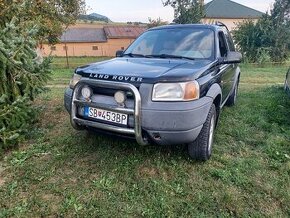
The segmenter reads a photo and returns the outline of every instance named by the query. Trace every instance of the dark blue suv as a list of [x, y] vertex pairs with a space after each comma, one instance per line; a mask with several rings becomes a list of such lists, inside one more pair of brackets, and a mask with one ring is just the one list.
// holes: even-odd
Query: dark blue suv
[[65, 106], [70, 115], [72, 125], [76, 130], [87, 129], [92, 129], [96, 131], [134, 138], [141, 145], [152, 143], [163, 145], [188, 144], [189, 154], [193, 159], [206, 160], [211, 157], [214, 133], [220, 112], [224, 105], [232, 106], [236, 103], [240, 73], [238, 65], [242, 57], [240, 53], [235, 51], [234, 44], [227, 28], [223, 25], [195, 25], [169, 25], [150, 29], [144, 33], [137, 39], [124, 51], [117, 51], [117, 57], [111, 60], [92, 64], [77, 68], [69, 86], [65, 93]]

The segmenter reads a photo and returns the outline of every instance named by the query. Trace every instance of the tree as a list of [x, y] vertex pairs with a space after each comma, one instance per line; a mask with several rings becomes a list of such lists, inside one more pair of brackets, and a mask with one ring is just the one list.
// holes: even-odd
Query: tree
[[0, 25], [1, 27], [11, 20], [12, 17], [16, 15], [18, 19], [17, 22], [23, 26], [25, 25], [36, 24], [39, 26], [37, 36], [34, 36], [39, 40], [48, 40], [53, 43], [57, 41], [58, 36], [62, 34], [63, 30], [69, 25], [75, 23], [79, 15], [85, 13], [85, 0], [69, 0], [71, 1], [63, 0], [29, 0], [31, 1], [23, 0], [0, 0], [0, 4], [1, 8], [0, 13]]
[[182, 24], [199, 23], [204, 16], [204, 7], [203, 2], [205, 1], [197, 0], [167, 0], [163, 3], [165, 7], [166, 6], [170, 5], [169, 6], [173, 7], [174, 11], [174, 18], [175, 16], [174, 22]]
[[40, 41], [45, 39], [54, 38], [60, 34], [65, 26], [75, 21], [82, 4], [83, 0], [72, 0], [68, 2], [67, 0], [0, 0], [0, 97], [0, 150], [10, 145], [15, 145], [21, 139], [35, 117], [35, 111], [31, 105], [36, 96], [45, 89], [45, 85], [49, 78], [50, 74], [50, 58], [47, 58], [40, 62], [37, 56], [36, 48]]
[[245, 60], [249, 62], [258, 62], [259, 56], [262, 55], [264, 56], [267, 55], [269, 56], [271, 44], [273, 43], [271, 39], [272, 37], [269, 35], [271, 31], [271, 23], [268, 15], [264, 15], [261, 19], [260, 18], [256, 24], [251, 20], [238, 24], [237, 28], [233, 32], [234, 39], [243, 55]]
[[271, 51], [271, 54], [273, 61], [277, 61], [279, 62], [288, 59], [290, 46], [290, 1], [288, 0], [276, 0], [274, 4], [273, 8], [271, 11], [271, 15], [270, 20], [271, 18], [272, 31], [270, 32], [273, 38], [273, 43]]
[[17, 19], [12, 19], [10, 23], [7, 23], [4, 27], [0, 29], [0, 76], [1, 80], [0, 87], [0, 151], [4, 144], [6, 146], [14, 143], [21, 139], [21, 135], [28, 129], [28, 125], [34, 120], [34, 112], [29, 103], [35, 98], [37, 94], [43, 91], [45, 84], [49, 77], [50, 70], [49, 65], [51, 60], [45, 59], [43, 63], [38, 63], [35, 47], [36, 49], [37, 41], [33, 39], [38, 30], [37, 27], [32, 27], [24, 30], [15, 24]]
[[162, 20], [160, 17], [155, 20], [149, 17], [148, 20], [149, 20], [149, 24], [146, 26], [149, 28], [157, 27], [158, 26], [166, 25], [169, 23], [167, 22]]
[[261, 62], [261, 60], [268, 60], [269, 58], [274, 62], [282, 62], [288, 59], [289, 55], [290, 41], [290, 0], [276, 0], [273, 8], [271, 11], [271, 15], [267, 14], [263, 15], [255, 24], [253, 21], [247, 21], [239, 24], [233, 32], [234, 38], [240, 49], [244, 55], [245, 59], [251, 62]]

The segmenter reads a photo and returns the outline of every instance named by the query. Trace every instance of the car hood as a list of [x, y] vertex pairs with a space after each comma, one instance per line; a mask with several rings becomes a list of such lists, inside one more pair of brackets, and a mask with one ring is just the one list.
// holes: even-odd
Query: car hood
[[107, 61], [92, 64], [78, 68], [75, 73], [92, 79], [111, 80], [127, 82], [145, 82], [168, 81], [184, 81], [189, 80], [196, 79], [210, 67], [213, 61], [207, 60], [198, 60], [190, 61], [192, 60], [170, 59], [148, 58], [114, 58], [114, 59]]

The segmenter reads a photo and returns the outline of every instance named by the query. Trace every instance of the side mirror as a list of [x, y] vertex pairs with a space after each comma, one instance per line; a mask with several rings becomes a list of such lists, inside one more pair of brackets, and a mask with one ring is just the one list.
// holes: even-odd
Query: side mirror
[[122, 57], [124, 52], [123, 50], [118, 50], [116, 53], [116, 57]]
[[231, 64], [240, 63], [242, 59], [242, 54], [239, 52], [228, 52], [227, 57], [220, 59], [219, 62], [221, 64]]

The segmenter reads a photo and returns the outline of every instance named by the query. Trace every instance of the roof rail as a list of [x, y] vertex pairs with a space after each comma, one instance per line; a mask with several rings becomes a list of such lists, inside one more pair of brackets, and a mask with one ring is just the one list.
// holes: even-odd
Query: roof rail
[[219, 21], [217, 21], [216, 20], [215, 25], [226, 27], [225, 28], [229, 31], [228, 27], [223, 23]]

